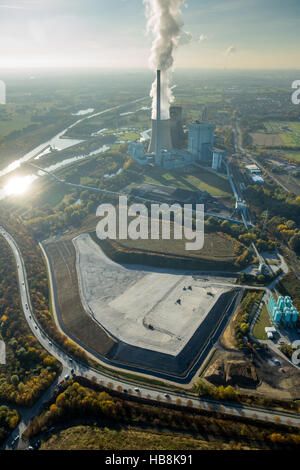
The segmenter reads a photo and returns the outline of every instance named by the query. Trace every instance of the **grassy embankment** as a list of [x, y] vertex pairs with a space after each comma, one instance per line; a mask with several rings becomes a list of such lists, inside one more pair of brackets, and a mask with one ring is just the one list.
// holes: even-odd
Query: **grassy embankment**
[[290, 296], [292, 299], [295, 307], [300, 311], [300, 284], [298, 279], [293, 272], [289, 272], [279, 283], [278, 285], [278, 289], [281, 295], [288, 296]]
[[263, 305], [263, 307], [257, 320], [253, 328], [252, 332], [254, 337], [260, 340], [267, 340], [268, 338], [266, 333], [265, 330], [266, 327], [271, 327], [272, 325], [270, 320], [270, 316], [268, 311], [266, 305]]
[[212, 196], [221, 197], [232, 197], [232, 193], [230, 185], [226, 177], [221, 175], [217, 175], [202, 169], [194, 168], [193, 174], [180, 172], [175, 170], [171, 171], [163, 170], [159, 168], [151, 167], [147, 167], [147, 171], [142, 182], [146, 183], [170, 186], [192, 191], [197, 191], [197, 190], [209, 192]]
[[186, 240], [147, 240], [105, 240], [99, 240], [94, 232], [91, 237], [98, 243], [108, 257], [121, 264], [131, 264], [146, 265], [158, 267], [163, 267], [172, 269], [206, 270], [219, 271], [237, 271], [238, 267], [234, 263], [236, 259], [234, 241], [217, 233], [205, 234], [205, 240], [204, 249], [197, 251], [186, 251], [185, 246]]
[[55, 434], [42, 444], [41, 450], [150, 450], [219, 450], [248, 449], [253, 447], [237, 443], [211, 439], [206, 440], [202, 437], [197, 437], [187, 434], [179, 434], [168, 432], [148, 431], [131, 428], [120, 429], [102, 428], [94, 426], [86, 426], [80, 425], [63, 430]]

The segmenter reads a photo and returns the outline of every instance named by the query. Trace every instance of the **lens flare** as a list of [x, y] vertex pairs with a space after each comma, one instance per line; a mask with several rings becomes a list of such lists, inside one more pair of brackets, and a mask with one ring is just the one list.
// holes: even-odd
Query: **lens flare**
[[7, 196], [14, 195], [19, 195], [23, 194], [28, 190], [30, 185], [32, 182], [32, 178], [31, 176], [28, 176], [24, 177], [16, 177], [11, 179], [4, 188], [4, 191]]

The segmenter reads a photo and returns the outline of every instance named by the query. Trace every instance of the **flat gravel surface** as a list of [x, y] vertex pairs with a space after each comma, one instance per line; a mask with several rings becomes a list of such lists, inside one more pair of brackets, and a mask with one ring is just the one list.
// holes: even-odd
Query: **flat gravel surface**
[[135, 346], [175, 356], [179, 354], [204, 320], [221, 295], [231, 289], [224, 286], [215, 286], [205, 285], [190, 274], [162, 269], [120, 265], [107, 258], [100, 248], [91, 238], [89, 234], [83, 234], [73, 240], [76, 251], [76, 263], [80, 287], [81, 298], [86, 310], [109, 332], [123, 342]]

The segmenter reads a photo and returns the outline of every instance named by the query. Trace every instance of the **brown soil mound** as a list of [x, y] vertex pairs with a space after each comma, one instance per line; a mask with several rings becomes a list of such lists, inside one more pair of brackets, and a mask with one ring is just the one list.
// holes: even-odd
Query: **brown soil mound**
[[212, 364], [208, 369], [205, 374], [205, 379], [216, 385], [236, 385], [240, 386], [249, 387], [256, 386], [259, 382], [255, 367], [251, 362], [247, 361], [227, 361], [225, 364], [223, 360], [219, 359]]

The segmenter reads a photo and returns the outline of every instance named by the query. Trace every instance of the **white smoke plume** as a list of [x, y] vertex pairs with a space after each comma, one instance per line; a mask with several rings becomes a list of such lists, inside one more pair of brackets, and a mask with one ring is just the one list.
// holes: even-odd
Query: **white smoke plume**
[[[184, 4], [184, 0], [143, 0], [146, 6], [147, 26], [148, 33], [151, 32], [154, 38], [152, 45], [149, 63], [153, 70], [161, 69], [161, 119], [169, 119], [169, 108], [174, 99], [171, 86], [171, 78], [172, 68], [174, 61], [174, 52], [178, 45], [181, 36], [183, 24], [181, 17], [181, 8]], [[152, 118], [156, 120], [156, 94], [157, 84], [155, 79], [150, 94], [152, 98]]]
[[236, 53], [237, 51], [236, 47], [233, 45], [232, 45], [228, 47], [225, 52], [225, 55], [228, 56]]

